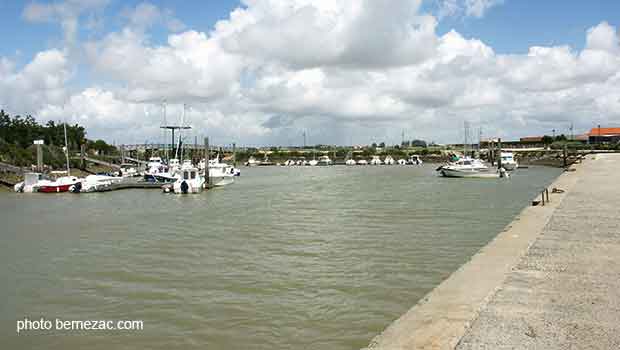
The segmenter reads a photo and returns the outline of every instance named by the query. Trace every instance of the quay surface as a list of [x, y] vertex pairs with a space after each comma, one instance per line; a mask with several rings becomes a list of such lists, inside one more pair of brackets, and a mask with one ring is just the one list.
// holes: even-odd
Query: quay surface
[[583, 162], [572, 166], [575, 171], [563, 173], [549, 188], [562, 189], [563, 193], [550, 193], [551, 202], [544, 206], [532, 206], [525, 208], [517, 218], [491, 242], [372, 341], [368, 348], [376, 350], [417, 349], [620, 349], [620, 199], [620, 183], [617, 175], [620, 171], [620, 154], [600, 154], [587, 157]]

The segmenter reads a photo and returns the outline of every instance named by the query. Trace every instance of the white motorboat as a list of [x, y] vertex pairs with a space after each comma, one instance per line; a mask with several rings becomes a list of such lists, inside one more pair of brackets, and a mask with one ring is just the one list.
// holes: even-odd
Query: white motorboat
[[373, 156], [370, 162], [370, 165], [382, 165], [383, 163], [380, 158], [379, 156]]
[[321, 166], [329, 166], [333, 164], [332, 160], [326, 155], [319, 157], [317, 166], [318, 165]]
[[291, 159], [290, 159], [284, 162], [285, 167], [286, 166], [292, 166], [296, 165], [296, 161]]
[[159, 157], [151, 157], [148, 162], [146, 166], [146, 173], [149, 174], [154, 174], [165, 173], [167, 169], [166, 165], [163, 163], [161, 158]]
[[407, 165], [407, 160], [403, 159], [399, 159], [397, 162], [397, 164], [402, 165]]
[[355, 160], [350, 158], [351, 159], [347, 159], [345, 162], [346, 165], [351, 166], [357, 165], [357, 162]]
[[424, 163], [418, 155], [411, 155], [409, 159], [408, 163], [412, 165], [421, 165]]
[[134, 165], [129, 163], [124, 163], [120, 165], [119, 176], [126, 177], [130, 177], [139, 176], [139, 173]]
[[231, 166], [225, 163], [220, 163], [218, 158], [209, 160], [209, 167], [208, 171], [209, 175], [209, 183], [214, 186], [224, 186], [230, 184], [234, 182], [235, 173], [235, 169]]
[[164, 192], [168, 192], [172, 191], [177, 194], [199, 193], [203, 191], [205, 186], [205, 179], [200, 170], [192, 165], [182, 164], [180, 171], [180, 176], [172, 186], [167, 186], [163, 187]]
[[364, 159], [359, 160], [357, 161], [357, 165], [368, 165], [368, 161]]
[[492, 168], [490, 168], [478, 159], [468, 157], [464, 157], [448, 164], [440, 167], [437, 169], [443, 177], [470, 178], [497, 178], [506, 176], [507, 174], [504, 168], [499, 170]]
[[317, 166], [319, 162], [318, 160], [314, 159], [312, 161], [311, 159], [308, 163], [308, 165], [313, 166]]
[[518, 168], [518, 164], [516, 160], [514, 158], [514, 154], [511, 152], [501, 152], [500, 157], [501, 155], [501, 165], [504, 169], [508, 171], [512, 171]]
[[[208, 166], [209, 184], [215, 186], [222, 186], [230, 184], [234, 182], [234, 177], [240, 175], [240, 170], [235, 168], [230, 165], [226, 163], [220, 162], [219, 156], [214, 159], [210, 159], [208, 162]], [[204, 172], [205, 166], [205, 161], [203, 158], [197, 167]]]
[[384, 159], [384, 164], [387, 165], [394, 165], [395, 163], [395, 162], [394, 158], [389, 155], [387, 155]]
[[111, 186], [112, 184], [121, 182], [124, 178], [119, 176], [95, 175], [89, 175], [78, 183], [70, 187], [70, 191], [74, 193], [85, 193], [102, 191]]
[[256, 159], [256, 158], [252, 156], [248, 160], [245, 164], [247, 166], [256, 166], [260, 165], [261, 162]]

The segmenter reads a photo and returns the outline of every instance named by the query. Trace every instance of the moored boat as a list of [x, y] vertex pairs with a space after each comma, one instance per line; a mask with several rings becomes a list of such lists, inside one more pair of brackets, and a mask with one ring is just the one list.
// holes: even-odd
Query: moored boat
[[511, 152], [501, 152], [500, 157], [501, 155], [501, 166], [508, 171], [512, 171], [518, 168], [518, 164], [516, 160], [514, 158], [514, 154]]

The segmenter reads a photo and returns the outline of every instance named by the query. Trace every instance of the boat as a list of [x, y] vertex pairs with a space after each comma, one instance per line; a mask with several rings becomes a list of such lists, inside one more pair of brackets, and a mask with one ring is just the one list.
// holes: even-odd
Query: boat
[[260, 165], [261, 162], [256, 159], [256, 158], [252, 156], [248, 160], [245, 164], [247, 166], [256, 166]]
[[68, 192], [72, 186], [78, 185], [81, 181], [80, 179], [74, 176], [64, 176], [52, 181], [48, 181], [44, 180], [39, 182], [37, 192], [48, 193], [53, 193]]
[[399, 159], [397, 162], [397, 164], [402, 165], [406, 165], [408, 164], [407, 160], [403, 159]]
[[[148, 182], [159, 182], [164, 184], [168, 183], [172, 183], [176, 181], [179, 176], [179, 171], [180, 167], [178, 164], [178, 159], [170, 159], [169, 163], [173, 166], [169, 167], [164, 164], [160, 157], [151, 157], [148, 162], [146, 166], [146, 170], [144, 174], [144, 180]], [[173, 171], [169, 171], [170, 168]]]
[[235, 169], [231, 166], [225, 163], [221, 163], [218, 158], [210, 160], [209, 161], [208, 176], [209, 174], [209, 184], [215, 186], [224, 186], [230, 184], [234, 182], [234, 177], [239, 175], [235, 175]]
[[373, 156], [370, 162], [370, 165], [382, 165], [383, 163], [380, 158], [379, 156]]
[[418, 155], [411, 155], [409, 158], [408, 163], [412, 165], [421, 165], [424, 163]]
[[321, 166], [329, 166], [333, 164], [332, 160], [326, 155], [319, 157], [317, 166], [318, 165]]
[[74, 193], [86, 193], [103, 191], [110, 187], [114, 184], [123, 181], [123, 177], [119, 176], [97, 175], [89, 175], [78, 183], [70, 187], [69, 190]]
[[147, 163], [146, 168], [146, 173], [149, 174], [157, 174], [166, 172], [167, 168], [160, 157], [150, 157]]
[[364, 159], [359, 160], [357, 161], [357, 165], [368, 165], [368, 161]]
[[170, 187], [170, 185], [162, 187], [165, 192], [173, 192], [177, 194], [182, 194], [199, 193], [203, 191], [205, 187], [205, 179], [200, 170], [196, 167], [190, 164], [182, 164], [180, 171], [180, 175], [178, 179]]
[[24, 174], [24, 181], [18, 183], [14, 185], [14, 192], [33, 193], [38, 192], [39, 187], [40, 185], [50, 183], [51, 181], [44, 178], [42, 174], [40, 173], [29, 172]]
[[479, 159], [467, 157], [463, 157], [446, 165], [442, 166], [437, 169], [443, 177], [464, 178], [497, 178], [507, 176], [506, 170], [502, 168], [498, 170], [493, 168], [490, 168]]
[[394, 158], [389, 155], [387, 155], [384, 159], [384, 164], [387, 165], [394, 165], [395, 163], [395, 162]]
[[130, 177], [139, 176], [139, 173], [133, 164], [129, 163], [124, 163], [120, 165], [119, 176], [126, 177]]
[[179, 159], [173, 158], [168, 161], [168, 166], [167, 168], [169, 173], [174, 174], [178, 172], [180, 170], [181, 166]]
[[357, 165], [357, 163], [354, 159], [350, 158], [351, 159], [347, 159], [345, 162], [346, 165], [351, 166]]
[[508, 171], [512, 171], [518, 168], [518, 164], [516, 160], [514, 158], [514, 154], [511, 152], [502, 152], [500, 153], [501, 161], [501, 165], [504, 169]]
[[[208, 166], [209, 184], [215, 186], [222, 186], [230, 184], [234, 182], [234, 176], [240, 176], [240, 170], [236, 169], [232, 166], [226, 163], [221, 162], [219, 155], [214, 159], [210, 159], [208, 162]], [[205, 161], [204, 159], [199, 162], [198, 166], [199, 170], [204, 172], [205, 168]]]

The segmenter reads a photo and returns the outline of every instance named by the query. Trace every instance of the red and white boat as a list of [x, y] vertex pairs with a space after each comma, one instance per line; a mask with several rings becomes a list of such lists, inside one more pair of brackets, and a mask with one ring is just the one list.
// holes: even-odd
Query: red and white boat
[[58, 178], [54, 181], [43, 181], [39, 184], [38, 188], [38, 192], [49, 193], [53, 193], [68, 192], [72, 187], [81, 182], [81, 180], [76, 177], [72, 176], [67, 176]]

